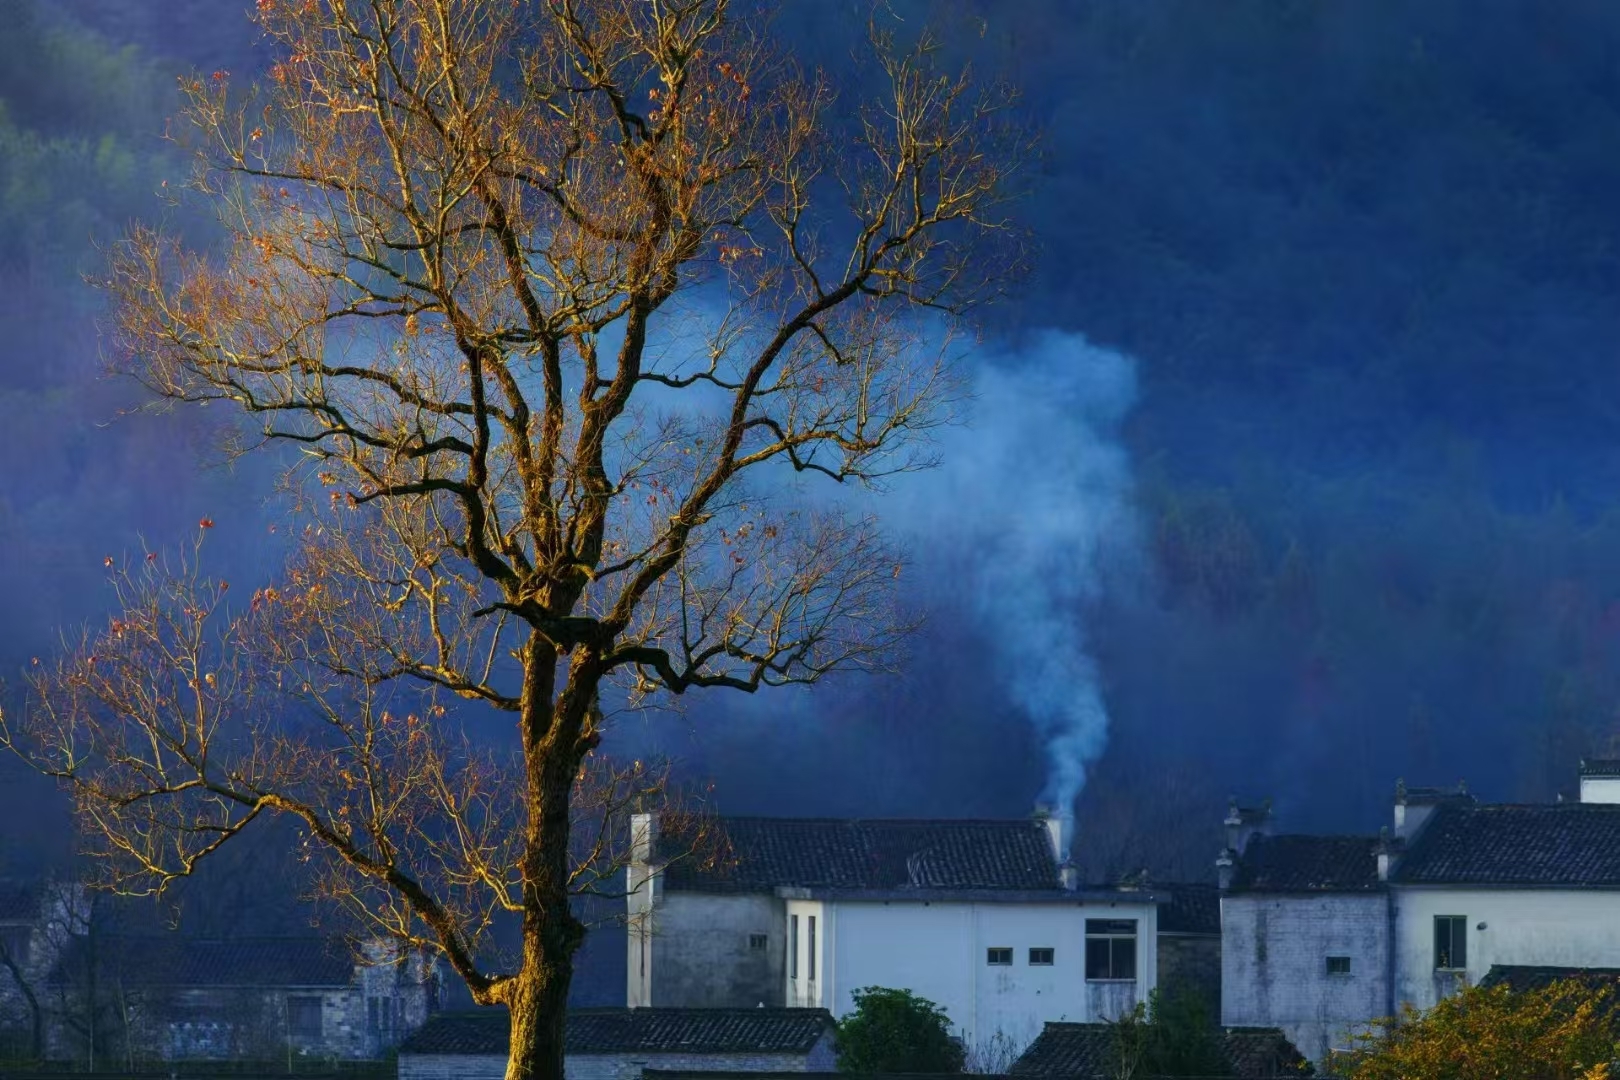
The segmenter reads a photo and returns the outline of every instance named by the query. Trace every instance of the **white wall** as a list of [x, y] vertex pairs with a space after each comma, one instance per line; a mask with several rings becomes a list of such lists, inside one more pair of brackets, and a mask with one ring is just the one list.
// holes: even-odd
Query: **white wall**
[[1580, 778], [1580, 802], [1585, 803], [1613, 804], [1620, 803], [1620, 777], [1584, 777]]
[[1434, 971], [1434, 916], [1459, 915], [1467, 917], [1466, 981], [1478, 984], [1493, 964], [1586, 967], [1620, 967], [1620, 892], [1593, 890], [1484, 889], [1402, 886], [1397, 889], [1397, 991], [1401, 999], [1426, 1009], [1457, 987], [1458, 976]]
[[[1306, 1057], [1320, 1065], [1330, 1049], [1349, 1047], [1349, 1032], [1388, 1013], [1388, 901], [1384, 893], [1295, 896], [1240, 894], [1222, 896], [1221, 993], [1223, 1026], [1279, 1026]], [[1350, 957], [1350, 974], [1327, 974], [1328, 956]]]
[[[805, 901], [788, 901], [786, 915], [799, 915], [800, 949], [808, 949], [808, 917], [817, 918], [817, 982], [810, 984], [808, 958], [801, 952], [799, 981], [787, 979], [789, 1004], [824, 1006], [840, 1017], [852, 1010], [854, 989], [873, 986], [910, 990], [941, 1005], [968, 1043], [985, 1041], [998, 1032], [1018, 1042], [1030, 1042], [1047, 1021], [1090, 1022], [1112, 1018], [1146, 996], [1157, 983], [1157, 907], [1147, 903], [1005, 903]], [[1085, 977], [1085, 923], [1088, 917], [1137, 920], [1136, 981], [1124, 983], [1088, 983]], [[989, 966], [988, 948], [1013, 948], [1012, 966]], [[1030, 966], [1031, 947], [1055, 949], [1052, 966]]]

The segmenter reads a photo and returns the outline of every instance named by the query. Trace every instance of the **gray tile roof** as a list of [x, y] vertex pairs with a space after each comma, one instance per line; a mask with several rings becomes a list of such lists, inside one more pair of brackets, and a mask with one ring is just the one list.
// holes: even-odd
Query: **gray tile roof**
[[178, 934], [146, 937], [100, 937], [92, 952], [86, 938], [74, 937], [49, 977], [52, 986], [72, 985], [86, 977], [92, 960], [102, 977], [116, 977], [126, 986], [181, 988], [233, 987], [346, 987], [352, 984], [356, 960], [348, 944], [340, 938], [307, 937], [243, 938], [225, 940], [189, 938]]
[[[753, 1053], [808, 1054], [833, 1027], [832, 1017], [826, 1010], [773, 1008], [727, 1009], [670, 1008], [613, 1008], [571, 1010], [567, 1018], [566, 1047], [569, 1054], [634, 1052], [663, 1053]], [[401, 1055], [506, 1055], [509, 1047], [509, 1022], [505, 1009], [437, 1014], [401, 1044]]]
[[1620, 778], [1620, 759], [1584, 759], [1580, 762], [1579, 775], [1583, 777], [1597, 777]]
[[1376, 848], [1378, 841], [1372, 837], [1284, 835], [1280, 836], [1257, 836], [1250, 839], [1234, 868], [1232, 891], [1297, 893], [1373, 891], [1381, 887], [1377, 872]]
[[[667, 888], [698, 891], [768, 891], [780, 886], [862, 890], [924, 889], [945, 890], [1038, 890], [1059, 888], [1057, 870], [1046, 828], [1037, 820], [847, 820], [737, 817], [721, 819], [721, 828], [730, 854], [712, 867], [676, 858], [664, 874]], [[680, 838], [673, 838], [662, 851], [667, 856], [679, 851]]]
[[[1039, 1036], [1009, 1070], [1012, 1076], [1062, 1078], [1066, 1080], [1089, 1080], [1117, 1076], [1116, 1036], [1112, 1025], [1047, 1022]], [[1263, 1080], [1310, 1075], [1309, 1063], [1278, 1028], [1229, 1028], [1220, 1033], [1232, 1075], [1243, 1080]]]
[[1217, 935], [1221, 932], [1220, 915], [1220, 891], [1216, 885], [1196, 883], [1180, 883], [1154, 887], [1169, 891], [1170, 901], [1159, 908], [1158, 931], [1172, 933]]
[[1620, 887], [1620, 805], [1566, 803], [1554, 805], [1513, 805], [1445, 806], [1438, 808], [1395, 868], [1395, 881], [1417, 884], [1539, 885], [1561, 887]]
[[1493, 965], [1481, 981], [1482, 987], [1504, 986], [1517, 993], [1542, 989], [1556, 982], [1573, 980], [1589, 987], [1608, 985], [1620, 989], [1620, 968], [1586, 968], [1508, 965]]

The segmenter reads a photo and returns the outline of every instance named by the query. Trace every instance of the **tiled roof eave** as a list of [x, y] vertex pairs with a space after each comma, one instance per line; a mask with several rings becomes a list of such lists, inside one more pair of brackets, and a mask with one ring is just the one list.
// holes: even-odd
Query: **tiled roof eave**
[[780, 887], [774, 893], [785, 898], [858, 902], [897, 902], [938, 903], [951, 902], [1054, 904], [1082, 903], [1143, 904], [1157, 905], [1169, 902], [1170, 894], [1166, 892], [1093, 889], [1062, 890], [970, 889], [861, 889], [812, 887], [808, 888]]

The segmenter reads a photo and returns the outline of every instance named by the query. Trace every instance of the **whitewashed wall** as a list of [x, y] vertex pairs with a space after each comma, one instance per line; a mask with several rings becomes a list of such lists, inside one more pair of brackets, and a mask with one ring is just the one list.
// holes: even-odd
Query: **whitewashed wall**
[[[1157, 908], [1151, 904], [1113, 903], [1033, 904], [1006, 903], [797, 901], [788, 901], [786, 915], [799, 915], [800, 979], [786, 978], [789, 1004], [824, 1007], [841, 1017], [853, 1009], [853, 990], [868, 986], [908, 989], [943, 1006], [963, 1037], [971, 1044], [1001, 1034], [1023, 1043], [1033, 1039], [1047, 1021], [1091, 1022], [1112, 1018], [1146, 997], [1157, 983]], [[1137, 920], [1136, 981], [1121, 983], [1088, 983], [1085, 977], [1085, 924], [1087, 917]], [[810, 915], [817, 916], [817, 981], [809, 981], [807, 928]], [[985, 961], [989, 947], [1013, 948], [1012, 966], [991, 966]], [[1028, 956], [1031, 947], [1055, 949], [1052, 966], [1030, 966]]]
[[1484, 889], [1402, 886], [1397, 888], [1397, 992], [1401, 1000], [1426, 1009], [1457, 987], [1458, 976], [1434, 971], [1434, 916], [1459, 915], [1467, 917], [1466, 982], [1479, 983], [1493, 964], [1586, 967], [1620, 967], [1620, 892], [1584, 889]]
[[[1223, 1026], [1279, 1026], [1304, 1055], [1319, 1065], [1331, 1049], [1349, 1047], [1349, 1032], [1389, 1012], [1388, 898], [1382, 893], [1298, 896], [1230, 895], [1222, 897], [1221, 990]], [[1350, 957], [1349, 975], [1327, 973], [1328, 956]]]
[[[836, 1069], [836, 1057], [830, 1033], [808, 1054], [742, 1054], [638, 1053], [569, 1055], [564, 1062], [567, 1080], [640, 1080], [644, 1068], [670, 1071], [777, 1072], [830, 1072]], [[507, 1059], [499, 1055], [401, 1055], [398, 1060], [398, 1080], [504, 1080]]]

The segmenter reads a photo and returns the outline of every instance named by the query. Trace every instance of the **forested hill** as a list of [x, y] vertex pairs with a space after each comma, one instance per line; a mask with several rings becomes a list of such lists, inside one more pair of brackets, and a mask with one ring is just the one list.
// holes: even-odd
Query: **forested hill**
[[[1085, 798], [1086, 819], [1184, 875], [1207, 868], [1212, 837], [1184, 825], [1217, 817], [1229, 791], [1276, 795], [1291, 827], [1375, 828], [1396, 776], [1429, 783], [1467, 778], [1488, 797], [1546, 798], [1569, 781], [1576, 757], [1612, 746], [1620, 710], [1620, 280], [1620, 7], [1602, 0], [1222, 0], [913, 0], [903, 14], [935, 13], [950, 48], [1018, 77], [1047, 138], [1033, 197], [1021, 212], [1041, 244], [1036, 274], [992, 317], [992, 338], [1057, 326], [1136, 357], [1141, 391], [1127, 431], [1142, 522], [1144, 566], [1091, 613], [1115, 738]], [[252, 551], [258, 490], [196, 465], [194, 427], [143, 418], [97, 426], [130, 402], [127, 391], [95, 380], [94, 296], [78, 280], [128, 218], [167, 212], [153, 195], [180, 172], [160, 137], [174, 74], [191, 66], [250, 74], [259, 57], [236, 0], [0, 1], [0, 408], [0, 454], [15, 474], [0, 494], [0, 667], [13, 677], [66, 626], [98, 611], [102, 555], [139, 543], [170, 544], [205, 511]], [[727, 721], [721, 702], [693, 704], [695, 739], [679, 748], [735, 809], [871, 814], [1024, 813], [1041, 782], [1041, 755], [986, 664], [985, 636], [954, 581], [916, 585], [931, 622], [905, 678], [832, 687], [789, 728]], [[859, 38], [859, 5], [787, 2], [782, 27], [812, 56], [837, 65]], [[832, 10], [851, 13], [847, 42], [831, 38]], [[1102, 861], [1138, 858], [1126, 842]]]

